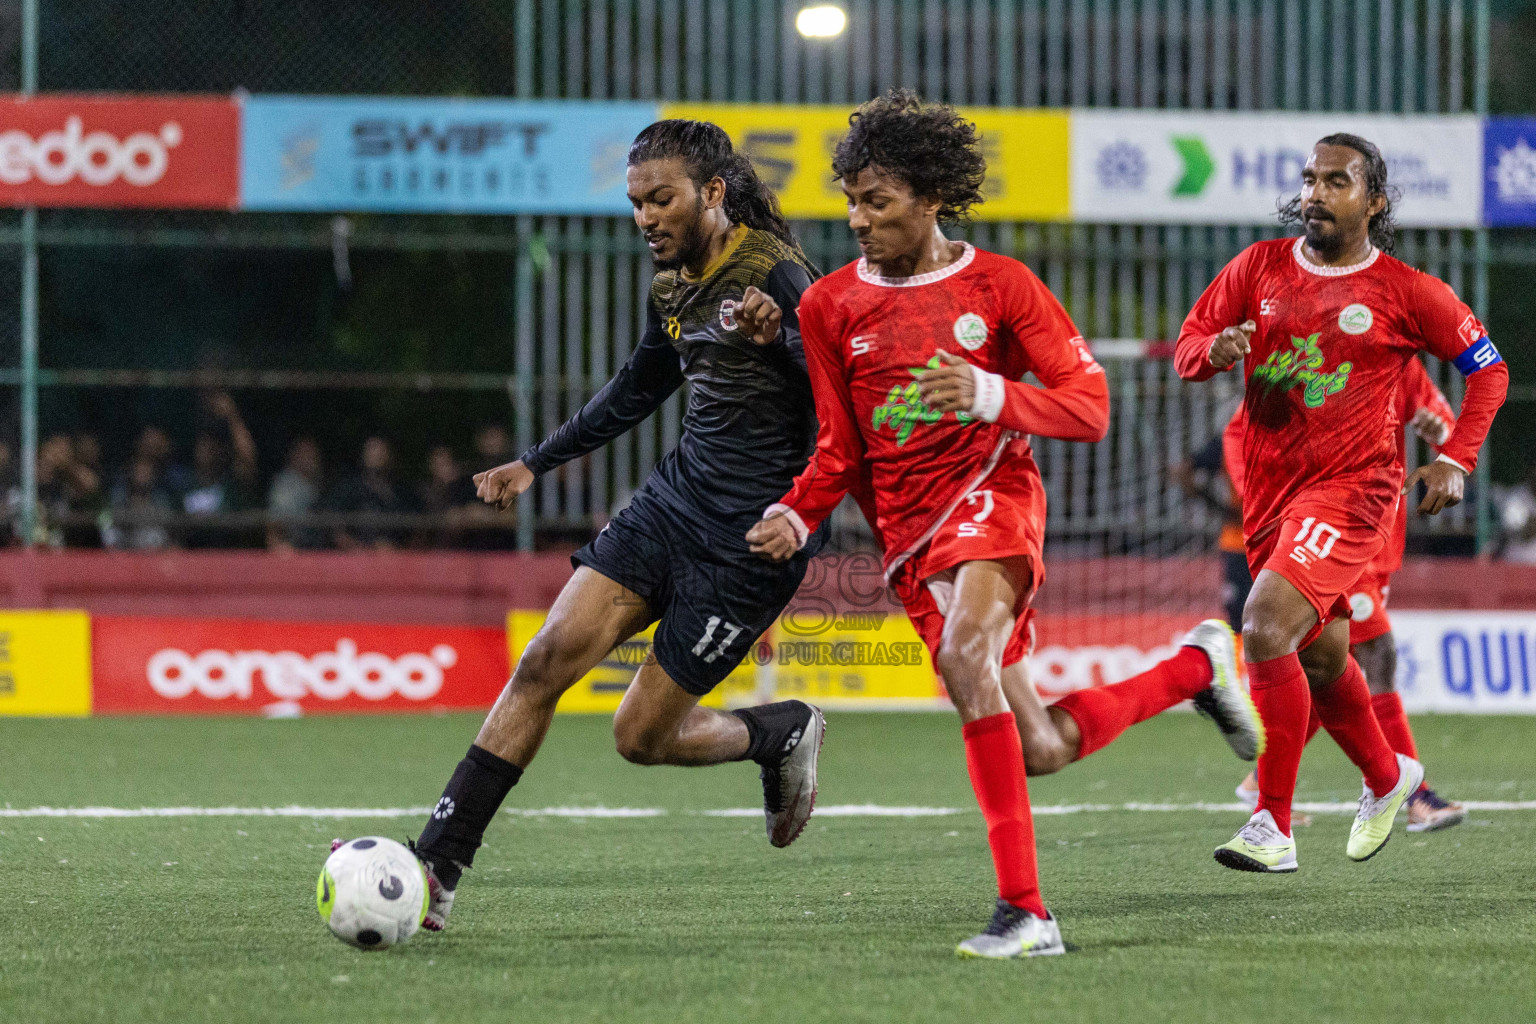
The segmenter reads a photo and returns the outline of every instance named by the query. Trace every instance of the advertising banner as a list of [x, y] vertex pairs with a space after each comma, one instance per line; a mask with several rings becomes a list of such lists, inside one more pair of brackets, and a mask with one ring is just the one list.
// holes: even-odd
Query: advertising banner
[[1472, 713], [1536, 713], [1536, 612], [1496, 611], [1392, 611], [1390, 616], [1397, 645], [1397, 686], [1406, 710]]
[[4, 611], [0, 613], [0, 716], [13, 715], [46, 716], [85, 716], [91, 712], [91, 663], [90, 620], [84, 611]]
[[1536, 226], [1536, 118], [1494, 117], [1486, 122], [1484, 136], [1484, 221], [1487, 226]]
[[232, 98], [86, 95], [58, 94], [27, 98], [0, 95], [0, 205], [54, 207], [234, 208], [239, 200], [239, 108]]
[[99, 713], [173, 713], [294, 715], [321, 712], [397, 711], [488, 707], [501, 691], [508, 674], [504, 632], [497, 628], [346, 623], [295, 623], [226, 619], [192, 619], [95, 616], [92, 642], [95, 669], [94, 710]]
[[[667, 104], [660, 109], [663, 117], [708, 120], [721, 125], [778, 196], [785, 214], [792, 218], [845, 219], [847, 203], [831, 171], [832, 151], [848, 128], [848, 105]], [[975, 211], [978, 220], [1065, 220], [1069, 217], [1068, 168], [1069, 112], [1062, 110], [1006, 110], [962, 107], [962, 113], [976, 122], [989, 168], [984, 188], [986, 202]]]
[[658, 117], [655, 104], [427, 98], [252, 96], [244, 104], [241, 204], [251, 210], [337, 210], [413, 212], [623, 214], [631, 209], [625, 194], [625, 159], [633, 136]]
[[1402, 191], [1396, 219], [1406, 226], [1473, 227], [1479, 225], [1483, 204], [1482, 166], [1470, 156], [1483, 151], [1482, 122], [1473, 115], [1392, 115], [1080, 110], [1072, 111], [1071, 178], [1071, 216], [1077, 221], [1167, 223], [1274, 223], [1277, 203], [1298, 194], [1302, 169], [1317, 139], [1335, 132], [1350, 132], [1376, 143], [1387, 162], [1389, 182]]

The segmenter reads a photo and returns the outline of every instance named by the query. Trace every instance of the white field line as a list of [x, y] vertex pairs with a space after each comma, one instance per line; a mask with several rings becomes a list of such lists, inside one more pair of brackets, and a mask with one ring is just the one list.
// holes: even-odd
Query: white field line
[[[0, 807], [0, 818], [74, 818], [267, 817], [333, 819], [369, 818], [382, 819], [423, 817], [431, 812], [431, 807], [385, 808], [312, 807], [306, 806], [259, 807], [43, 807], [22, 808]], [[1031, 808], [1035, 815], [1046, 816], [1122, 812], [1145, 813], [1193, 812], [1247, 813], [1247, 805], [1232, 803], [1143, 803], [1042, 805]], [[861, 804], [824, 806], [815, 812], [817, 817], [938, 817], [975, 813], [971, 808], [900, 806]], [[659, 818], [670, 813], [664, 808], [554, 807], [539, 809], [506, 809], [502, 813], [517, 817], [545, 817], [587, 819]], [[1534, 811], [1536, 801], [1463, 801], [1468, 811]], [[1316, 803], [1296, 803], [1295, 809], [1306, 813], [1346, 814], [1355, 812], [1355, 803], [1330, 802]], [[763, 813], [761, 808], [729, 808], [682, 813], [711, 817], [758, 817]]]
[[[817, 806], [814, 817], [938, 817], [967, 813], [967, 809], [942, 807], [902, 806], [890, 806], [869, 804]], [[762, 808], [730, 808], [692, 812], [699, 815], [711, 817], [761, 817], [764, 813]]]

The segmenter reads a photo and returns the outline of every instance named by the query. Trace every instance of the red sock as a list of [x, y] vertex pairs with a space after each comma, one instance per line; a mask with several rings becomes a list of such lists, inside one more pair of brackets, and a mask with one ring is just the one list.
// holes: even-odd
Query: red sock
[[1417, 759], [1416, 745], [1399, 695], [1395, 692], [1372, 694], [1371, 705], [1376, 718], [1385, 738], [1393, 751]]
[[1070, 714], [1078, 726], [1081, 736], [1077, 759], [1085, 757], [1107, 745], [1127, 728], [1192, 697], [1211, 684], [1212, 671], [1209, 659], [1201, 649], [1183, 646], [1177, 654], [1139, 675], [1116, 684], [1075, 691], [1057, 701], [1055, 705]]
[[1009, 711], [963, 724], [968, 772], [985, 820], [1001, 899], [1043, 918], [1047, 914], [1039, 892], [1034, 837], [1023, 754], [1015, 716]]
[[1268, 810], [1282, 833], [1291, 835], [1291, 807], [1302, 750], [1305, 744], [1310, 702], [1308, 683], [1298, 657], [1294, 653], [1275, 659], [1247, 664], [1251, 695], [1266, 731], [1266, 746], [1258, 761], [1256, 771], [1260, 794], [1256, 810]]
[[1355, 659], [1350, 656], [1344, 673], [1332, 683], [1315, 691], [1312, 696], [1319, 716], [1328, 732], [1362, 772], [1367, 785], [1378, 798], [1391, 790], [1397, 783], [1400, 771], [1393, 749], [1388, 743], [1373, 711], [1368, 687], [1363, 673]]
[[1305, 735], [1304, 744], [1309, 744], [1321, 728], [1321, 722], [1314, 704], [1311, 708], [1306, 730]]

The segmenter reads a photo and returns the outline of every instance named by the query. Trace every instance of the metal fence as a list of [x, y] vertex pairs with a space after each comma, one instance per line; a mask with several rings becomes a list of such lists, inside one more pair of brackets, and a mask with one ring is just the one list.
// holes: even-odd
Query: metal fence
[[[781, 0], [462, 0], [341, 4], [304, 0], [195, 0], [126, 6], [113, 0], [10, 0], [0, 4], [0, 31], [37, 32], [36, 88], [49, 90], [353, 93], [854, 103], [895, 85], [915, 86], [930, 98], [983, 105], [1483, 112], [1487, 102], [1489, 11], [1483, 0], [848, 0], [849, 31], [835, 41], [803, 40], [792, 27], [800, 3]], [[62, 251], [126, 246], [287, 253], [409, 250], [463, 258], [515, 257], [507, 288], [506, 363], [473, 380], [418, 374], [415, 387], [485, 389], [505, 383], [518, 446], [533, 442], [577, 408], [625, 358], [637, 338], [650, 262], [627, 220], [602, 218], [331, 218], [327, 216], [43, 211], [35, 235], [44, 269]], [[1171, 487], [1166, 467], [1219, 428], [1233, 385], [1185, 387], [1165, 360], [1110, 359], [1114, 411], [1109, 440], [1093, 447], [1046, 441], [1039, 448], [1051, 498], [1050, 532], [1055, 540], [1110, 551], [1184, 552], [1209, 546], [1217, 525]], [[978, 244], [1026, 260], [1063, 301], [1087, 337], [1171, 339], [1192, 302], [1223, 263], [1267, 231], [1251, 227], [979, 224], [966, 231]], [[634, 488], [678, 436], [681, 395], [644, 426], [582, 463], [542, 480], [518, 507], [517, 541], [530, 548], [549, 531], [590, 529]], [[1487, 302], [1489, 239], [1486, 231], [1403, 231], [1400, 255], [1451, 282], [1480, 312]], [[0, 218], [0, 288], [26, 298], [27, 235], [17, 213]], [[855, 255], [844, 224], [797, 224], [812, 258], [826, 268]], [[1487, 489], [1430, 529], [1475, 534]], [[0, 343], [22, 348], [24, 301], [0, 321]], [[0, 87], [25, 87], [19, 48], [5, 47]], [[40, 324], [44, 386], [67, 379], [48, 375], [50, 323]], [[858, 542], [857, 516], [840, 521], [847, 543]], [[72, 385], [120, 386], [126, 381], [86, 377]], [[1461, 380], [1435, 368], [1455, 401]], [[164, 376], [139, 385], [187, 386]]]

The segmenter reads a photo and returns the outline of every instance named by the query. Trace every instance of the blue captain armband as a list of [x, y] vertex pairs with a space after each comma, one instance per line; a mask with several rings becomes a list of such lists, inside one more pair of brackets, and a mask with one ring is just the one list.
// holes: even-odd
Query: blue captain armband
[[1465, 376], [1503, 361], [1502, 357], [1489, 337], [1484, 335], [1481, 339], [1462, 352], [1454, 361], [1455, 366]]

